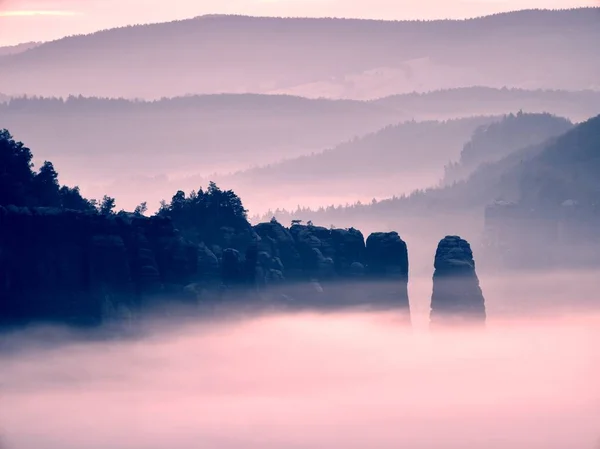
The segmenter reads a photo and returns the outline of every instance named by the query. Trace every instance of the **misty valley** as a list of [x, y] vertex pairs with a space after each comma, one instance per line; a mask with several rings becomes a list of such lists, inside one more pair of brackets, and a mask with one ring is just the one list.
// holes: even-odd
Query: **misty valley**
[[[53, 40], [0, 47], [0, 449], [151, 449], [158, 448], [279, 449], [339, 448], [352, 449], [600, 449], [600, 297], [600, 56], [593, 43], [600, 42], [600, 7], [522, 10], [460, 20], [407, 21], [214, 15], [154, 24], [136, 24]], [[0, 28], [11, 12], [12, 4], [0, 2]]]

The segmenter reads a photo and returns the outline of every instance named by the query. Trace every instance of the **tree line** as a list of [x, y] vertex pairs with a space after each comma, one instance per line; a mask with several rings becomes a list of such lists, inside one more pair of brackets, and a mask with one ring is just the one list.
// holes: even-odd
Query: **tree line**
[[[82, 195], [78, 186], [72, 187], [60, 184], [58, 173], [51, 161], [45, 161], [38, 170], [34, 170], [32, 150], [21, 142], [15, 140], [8, 130], [2, 129], [0, 133], [0, 206], [33, 207], [42, 207], [93, 213], [104, 215], [125, 214], [144, 215], [147, 211], [147, 203], [143, 202], [132, 212], [120, 211], [115, 213], [116, 199], [105, 194], [101, 200], [87, 199]], [[201, 188], [187, 195], [182, 191], [178, 191], [169, 202], [163, 200], [157, 215], [171, 218], [178, 226], [199, 228], [207, 230], [226, 223], [247, 222], [246, 217], [247, 212], [244, 208], [241, 199], [231, 190], [221, 190], [214, 182], [210, 182], [206, 191]]]

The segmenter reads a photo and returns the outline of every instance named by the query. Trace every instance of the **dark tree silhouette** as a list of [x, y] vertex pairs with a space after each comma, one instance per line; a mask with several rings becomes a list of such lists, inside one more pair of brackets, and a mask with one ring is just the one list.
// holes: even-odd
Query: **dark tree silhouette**
[[55, 170], [53, 165], [51, 162], [45, 161], [38, 173], [34, 177], [32, 182], [33, 194], [39, 203], [40, 206], [55, 207], [61, 207], [60, 188], [58, 178], [58, 174]]
[[188, 237], [197, 240], [212, 241], [222, 227], [228, 227], [237, 230], [244, 229], [250, 226], [247, 220], [247, 212], [244, 208], [240, 199], [232, 190], [222, 191], [214, 182], [210, 182], [206, 192], [201, 188], [197, 191], [192, 191], [188, 197], [183, 191], [178, 191], [172, 198], [170, 203], [163, 201], [157, 215], [171, 218], [178, 229], [185, 231]]
[[134, 214], [139, 216], [144, 215], [147, 211], [147, 202], [143, 202], [135, 208], [134, 213]]
[[66, 209], [76, 210], [81, 211], [87, 211], [91, 212], [97, 210], [95, 206], [95, 201], [90, 201], [86, 199], [82, 196], [78, 187], [71, 188], [67, 186], [62, 186], [59, 190], [60, 199], [62, 207]]
[[31, 185], [34, 175], [32, 171], [32, 154], [30, 149], [24, 146], [22, 142], [15, 141], [12, 135], [5, 129], [0, 130], [0, 205], [8, 205], [25, 206], [28, 202]]
[[105, 194], [99, 206], [99, 213], [102, 215], [109, 215], [114, 213], [115, 203], [115, 199], [106, 195]]
[[22, 143], [15, 141], [12, 135], [5, 129], [0, 131], [0, 206], [12, 205], [17, 206], [62, 208], [91, 212], [95, 210], [93, 203], [82, 196], [78, 187], [71, 188], [66, 186], [60, 186], [57, 172], [51, 162], [45, 161], [38, 173], [33, 172], [32, 155], [31, 150]]

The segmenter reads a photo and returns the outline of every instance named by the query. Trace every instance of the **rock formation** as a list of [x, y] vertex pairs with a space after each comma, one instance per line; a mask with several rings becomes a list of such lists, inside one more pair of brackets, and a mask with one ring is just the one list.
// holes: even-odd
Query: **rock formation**
[[[294, 298], [303, 303], [318, 302], [321, 306], [334, 305], [371, 304], [405, 309], [408, 315], [408, 296], [407, 292], [408, 270], [408, 258], [406, 246], [397, 233], [376, 233], [368, 237], [366, 246], [362, 232], [353, 228], [345, 229], [329, 229], [324, 227], [294, 223], [289, 230], [273, 219], [270, 223], [261, 223], [253, 228], [260, 237], [262, 284], [269, 289], [268, 275], [276, 273], [275, 279], [277, 283], [275, 289], [277, 296], [282, 292], [279, 288], [281, 278], [294, 283], [294, 287], [286, 286], [285, 296]], [[288, 263], [292, 269], [288, 270]]]
[[366, 246], [362, 233], [355, 229], [328, 229], [323, 227], [295, 225], [288, 229], [274, 220], [248, 228], [226, 230], [227, 240], [221, 231], [217, 240], [203, 242], [200, 234], [191, 235], [191, 241], [176, 229], [171, 219], [159, 216], [147, 217], [125, 213], [106, 215], [96, 213], [46, 208], [0, 206], [0, 323], [55, 320], [84, 324], [97, 324], [109, 318], [133, 314], [145, 306], [176, 300], [202, 304], [239, 299], [324, 307], [341, 307], [359, 304], [380, 305], [408, 310], [407, 282], [408, 264], [406, 245], [396, 233], [379, 233], [369, 236]]
[[367, 240], [366, 245], [366, 258], [368, 267], [368, 271], [371, 276], [382, 276], [402, 279], [404, 281], [408, 282], [408, 256], [407, 245], [400, 237], [397, 232], [378, 232], [370, 235]]
[[408, 294], [408, 271], [409, 267], [407, 245], [400, 237], [397, 232], [378, 232], [370, 235], [366, 242], [366, 267], [368, 279], [372, 280], [370, 287], [370, 297], [386, 302], [395, 304], [403, 310], [405, 318], [410, 322], [410, 310]]
[[485, 302], [475, 269], [475, 264], [471, 247], [467, 241], [457, 236], [447, 236], [439, 242], [435, 256], [433, 282], [433, 291], [431, 301], [430, 323], [432, 326], [459, 323], [484, 323], [486, 318]]
[[47, 160], [37, 172], [32, 171], [32, 153], [24, 144], [15, 141], [8, 131], [0, 130], [0, 323], [11, 325], [37, 321], [56, 321], [85, 325], [99, 324], [113, 318], [132, 317], [151, 306], [172, 313], [169, 301], [185, 301], [204, 310], [214, 310], [227, 303], [248, 305], [251, 311], [260, 303], [269, 306], [290, 303], [307, 306], [332, 307], [371, 303], [407, 308], [406, 282], [408, 265], [406, 247], [397, 234], [375, 234], [365, 241], [361, 232], [355, 229], [329, 229], [308, 223], [304, 227], [295, 220], [289, 230], [274, 220], [254, 226], [249, 223], [241, 199], [231, 190], [221, 190], [214, 182], [188, 194], [180, 190], [151, 217], [145, 217], [146, 203], [140, 204], [133, 213], [114, 212], [115, 199], [105, 195], [100, 202], [84, 198], [77, 187], [61, 186], [53, 164]]

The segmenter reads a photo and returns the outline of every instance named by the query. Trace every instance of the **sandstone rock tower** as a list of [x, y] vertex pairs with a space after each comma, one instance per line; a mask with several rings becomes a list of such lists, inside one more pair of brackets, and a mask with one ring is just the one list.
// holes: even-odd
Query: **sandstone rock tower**
[[431, 299], [430, 325], [434, 327], [440, 325], [473, 324], [484, 324], [486, 319], [485, 302], [475, 269], [475, 264], [470, 244], [465, 240], [457, 236], [447, 236], [439, 242], [435, 256], [433, 282], [433, 291]]

